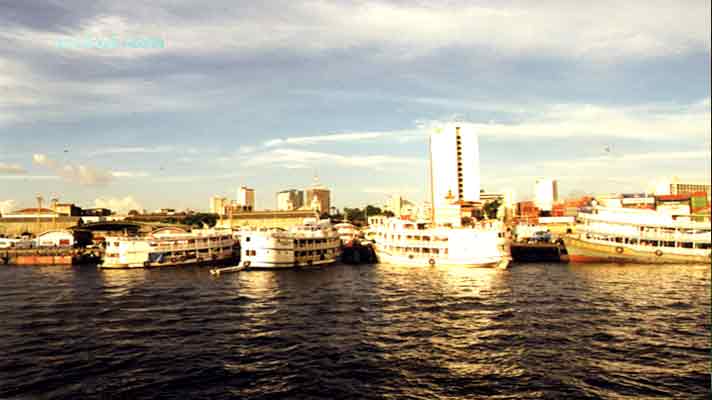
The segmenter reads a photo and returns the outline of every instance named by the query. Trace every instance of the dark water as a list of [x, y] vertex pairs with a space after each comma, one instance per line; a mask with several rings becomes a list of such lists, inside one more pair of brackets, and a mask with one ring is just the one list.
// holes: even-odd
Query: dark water
[[411, 268], [387, 266], [334, 266], [321, 270], [287, 271], [251, 271], [212, 278], [206, 269], [105, 271], [90, 267], [0, 267], [0, 398], [207, 398], [284, 399], [288, 398], [497, 399], [597, 399], [662, 398], [705, 399], [710, 397], [710, 266], [518, 265], [508, 271], [462, 268]]

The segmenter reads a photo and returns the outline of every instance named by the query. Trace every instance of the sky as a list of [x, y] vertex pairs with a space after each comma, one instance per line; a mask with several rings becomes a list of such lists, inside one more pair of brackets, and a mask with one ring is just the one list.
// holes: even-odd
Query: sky
[[210, 195], [234, 197], [240, 184], [255, 188], [257, 209], [275, 208], [278, 190], [309, 187], [315, 175], [332, 191], [332, 203], [341, 208], [385, 203], [388, 194], [400, 194], [417, 202], [427, 198], [427, 136], [436, 126], [455, 121], [473, 126], [480, 139], [482, 186], [487, 192], [513, 191], [519, 201], [531, 198], [536, 178], [557, 178], [561, 195], [646, 191], [656, 179], [675, 176], [689, 181], [710, 181], [710, 1], [571, 1], [275, 1], [253, 2], [213, 1], [200, 5], [191, 1], [0, 1], [0, 186], [0, 212], [36, 204], [36, 195], [90, 207], [108, 207], [120, 210], [167, 207], [208, 210]]

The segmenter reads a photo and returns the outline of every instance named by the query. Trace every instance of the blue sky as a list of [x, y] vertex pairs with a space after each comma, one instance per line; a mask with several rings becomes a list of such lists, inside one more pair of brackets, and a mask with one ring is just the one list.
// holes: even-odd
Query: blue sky
[[[419, 202], [427, 196], [427, 134], [436, 124], [455, 120], [474, 126], [480, 136], [482, 183], [486, 191], [514, 190], [519, 200], [530, 197], [537, 177], [557, 177], [561, 193], [645, 191], [657, 178], [675, 176], [688, 180], [710, 180], [710, 3], [706, 1], [671, 2], [598, 2], [594, 5], [558, 1], [533, 2], [275, 1], [258, 4], [216, 1], [200, 6], [188, 1], [118, 2], [22, 2], [0, 4], [0, 201], [4, 209], [33, 204], [37, 193], [86, 206], [207, 209], [211, 194], [234, 195], [242, 183], [256, 189], [258, 208], [274, 208], [276, 191], [309, 185], [315, 172], [333, 191], [333, 202], [339, 207], [383, 203], [388, 193], [400, 193]], [[59, 48], [57, 40], [91, 38], [130, 40], [143, 37], [163, 39], [164, 48]]]

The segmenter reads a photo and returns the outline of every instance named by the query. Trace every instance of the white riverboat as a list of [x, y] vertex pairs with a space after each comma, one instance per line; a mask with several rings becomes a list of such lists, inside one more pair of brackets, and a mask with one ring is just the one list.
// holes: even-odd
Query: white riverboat
[[308, 222], [303, 225], [293, 227], [288, 230], [278, 229], [259, 229], [241, 232], [241, 266], [252, 268], [266, 268], [273, 269], [324, 265], [334, 263], [339, 255], [341, 243], [338, 233], [327, 220], [319, 222]]
[[674, 215], [652, 210], [596, 207], [589, 213], [579, 213], [578, 218], [580, 222], [574, 234], [565, 235], [564, 239], [570, 262], [598, 262], [665, 263], [709, 263], [711, 258], [711, 228], [709, 216], [701, 217], [686, 215]]
[[363, 238], [363, 233], [354, 225], [350, 223], [346, 222], [342, 222], [334, 225], [334, 229], [337, 231], [341, 241], [342, 246], [347, 244], [355, 239]]
[[461, 266], [506, 268], [511, 260], [509, 245], [502, 223], [498, 221], [481, 222], [472, 227], [457, 228], [443, 227], [429, 227], [428, 224], [378, 216], [369, 218], [369, 226], [370, 236], [374, 238], [374, 249], [379, 262], [408, 266]]
[[155, 231], [148, 236], [134, 237], [106, 237], [106, 250], [101, 268], [142, 268], [180, 266], [194, 264], [216, 264], [227, 263], [236, 259], [235, 242], [231, 231], [224, 231], [207, 229], [188, 232], [181, 229], [168, 228]]

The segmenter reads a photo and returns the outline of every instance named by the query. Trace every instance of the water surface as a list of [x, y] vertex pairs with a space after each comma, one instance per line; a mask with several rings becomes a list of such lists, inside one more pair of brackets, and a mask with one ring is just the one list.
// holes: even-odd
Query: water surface
[[94, 267], [0, 267], [0, 398], [236, 398], [277, 399], [294, 398], [447, 399], [482, 398], [505, 399], [565, 398], [600, 399], [658, 398], [705, 399], [710, 397], [710, 266], [671, 266], [522, 264], [505, 271], [469, 268], [414, 268], [380, 265], [349, 266], [337, 265], [321, 269], [285, 271], [250, 271], [213, 278], [205, 268], [152, 270], [99, 270]]

